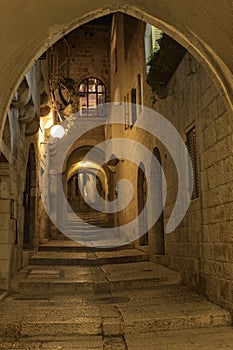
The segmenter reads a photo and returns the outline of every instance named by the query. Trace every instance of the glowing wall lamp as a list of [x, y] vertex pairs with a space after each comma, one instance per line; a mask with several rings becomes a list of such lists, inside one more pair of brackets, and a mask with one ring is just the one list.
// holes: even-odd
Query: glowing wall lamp
[[51, 127], [50, 133], [53, 138], [59, 138], [59, 139], [63, 138], [64, 134], [65, 136], [65, 131], [63, 127], [60, 125], [55, 125]]

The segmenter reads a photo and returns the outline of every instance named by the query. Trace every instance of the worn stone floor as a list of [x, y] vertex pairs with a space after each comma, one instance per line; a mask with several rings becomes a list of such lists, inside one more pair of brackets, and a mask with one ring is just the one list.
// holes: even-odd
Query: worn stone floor
[[62, 337], [47, 337], [42, 340], [38, 340], [34, 338], [21, 340], [9, 341], [2, 340], [1, 342], [0, 349], [35, 350], [43, 349], [46, 350], [59, 350], [57, 349], [74, 350], [126, 350], [124, 349], [133, 350], [201, 350], [229, 350], [233, 349], [233, 332], [228, 328], [221, 328], [212, 330], [206, 329], [170, 331], [154, 332], [132, 335], [125, 335], [124, 338], [118, 336], [114, 337], [90, 336], [70, 337], [65, 339]]
[[[19, 272], [13, 280], [11, 290], [0, 300], [0, 349], [35, 349], [122, 350], [181, 350], [196, 350], [201, 348], [208, 350], [225, 350], [233, 349], [233, 332], [230, 314], [194, 291], [181, 284], [179, 273], [163, 266], [151, 263], [143, 252], [136, 249], [124, 249], [116, 251], [84, 252], [81, 246], [77, 250], [74, 245], [66, 242], [50, 244], [46, 247], [41, 247], [39, 252], [31, 258], [31, 264]], [[125, 262], [125, 256], [132, 257]], [[80, 256], [84, 259], [80, 265]], [[117, 257], [115, 262], [113, 256]], [[58, 263], [62, 261], [63, 265]]]

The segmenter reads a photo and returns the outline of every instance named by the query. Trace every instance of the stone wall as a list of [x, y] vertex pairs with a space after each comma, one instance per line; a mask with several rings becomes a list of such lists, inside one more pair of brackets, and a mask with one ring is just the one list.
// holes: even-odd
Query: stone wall
[[[181, 223], [174, 232], [165, 235], [165, 252], [164, 256], [155, 255], [156, 234], [154, 227], [149, 231], [149, 249], [152, 260], [163, 263], [180, 271], [186, 284], [196, 287], [214, 301], [229, 308], [233, 308], [232, 292], [233, 288], [232, 277], [233, 229], [232, 210], [233, 204], [232, 161], [232, 135], [233, 121], [226, 107], [227, 103], [223, 94], [216, 89], [214, 80], [210, 78], [202, 66], [191, 54], [187, 53], [176, 70], [168, 85], [168, 96], [164, 99], [157, 98], [153, 108], [167, 118], [177, 128], [185, 143], [187, 132], [195, 125], [196, 134], [198, 161], [198, 177], [200, 188], [200, 195], [191, 201], [187, 214]], [[124, 36], [121, 15], [117, 15], [115, 19], [119, 28], [114, 30], [119, 43], [117, 56], [119, 61], [117, 73], [113, 63], [111, 68], [112, 90], [112, 99], [131, 102], [127, 95], [133, 87], [137, 89], [136, 79], [138, 73], [143, 77], [143, 102], [145, 106], [152, 107], [151, 91], [145, 82], [145, 66], [143, 40], [143, 28], [135, 27], [135, 37], [127, 54], [131, 58], [128, 63], [125, 57], [122, 44]], [[177, 176], [175, 167], [170, 155], [162, 144], [146, 134], [139, 131], [134, 126], [130, 128], [116, 128], [111, 134], [116, 137], [122, 135], [127, 138], [134, 139], [145, 145], [152, 153], [155, 146], [159, 149], [161, 156], [161, 161], [168, 185], [167, 199], [164, 210], [164, 225], [165, 228], [176, 200], [177, 190]], [[122, 177], [128, 178], [137, 189], [137, 168], [127, 163], [119, 166], [117, 181]], [[125, 223], [137, 214], [137, 196], [135, 195], [129, 207], [123, 211], [118, 219], [119, 223]], [[113, 48], [111, 62], [113, 62]]]
[[109, 39], [110, 34], [109, 29], [109, 25], [93, 24], [90, 23], [82, 26], [65, 37], [65, 42], [63, 38], [53, 46], [52, 52], [54, 56], [54, 68], [59, 71], [55, 72], [56, 78], [68, 77], [74, 79], [76, 92], [79, 85], [85, 78], [92, 77], [102, 80], [106, 87], [107, 100], [109, 100], [110, 89], [109, 68]]
[[[175, 232], [166, 236], [166, 260], [169, 265], [179, 269], [182, 273], [184, 281], [190, 285], [196, 286], [211, 299], [219, 303], [232, 308], [232, 277], [231, 272], [233, 267], [232, 262], [232, 240], [233, 224], [231, 212], [233, 199], [232, 168], [232, 140], [233, 122], [227, 110], [224, 98], [217, 90], [214, 84], [201, 65], [191, 55], [187, 53], [170, 81], [168, 89], [168, 97], [164, 100], [158, 100], [154, 108], [168, 118], [179, 131], [185, 142], [186, 140], [186, 133], [192, 126], [196, 127], [200, 192], [199, 198], [192, 200], [186, 216]], [[165, 209], [165, 217], [167, 221], [170, 210]], [[164, 161], [164, 168], [169, 167], [168, 163]]]
[[[0, 142], [0, 222], [0, 289], [8, 289], [11, 279], [18, 270], [28, 263], [29, 256], [32, 254], [38, 244], [40, 227], [40, 213], [38, 209], [38, 205], [40, 200], [39, 191], [38, 172], [40, 160], [40, 154], [38, 150], [38, 134], [35, 135], [39, 125], [37, 115], [38, 117], [40, 102], [40, 75], [41, 69], [39, 61], [32, 67], [23, 81], [15, 95], [10, 107], [3, 134], [3, 138]], [[26, 190], [27, 166], [28, 162], [30, 145], [35, 151], [34, 166], [33, 183], [30, 190], [31, 200], [35, 203], [31, 208], [31, 222], [30, 241], [28, 245], [25, 244], [25, 208]], [[28, 132], [32, 136], [25, 136]], [[34, 132], [31, 131], [35, 128]]]
[[[165, 252], [164, 256], [155, 254], [156, 236], [156, 229], [152, 228], [149, 233], [149, 252], [152, 260], [161, 262], [180, 271], [185, 283], [196, 287], [214, 301], [228, 308], [233, 308], [233, 284], [232, 280], [233, 262], [233, 218], [232, 214], [233, 202], [233, 179], [232, 134], [233, 122], [223, 94], [216, 89], [214, 82], [199, 63], [187, 52], [169, 83], [167, 99], [158, 99], [152, 107], [167, 118], [177, 129], [185, 142], [187, 132], [195, 125], [197, 136], [198, 166], [198, 174], [200, 186], [200, 193], [198, 198], [192, 200], [187, 214], [180, 225], [174, 232], [165, 235]], [[69, 75], [79, 82], [89, 76], [95, 76], [104, 81], [112, 101], [132, 102], [132, 89], [136, 90], [136, 102], [152, 108], [151, 93], [146, 83], [145, 66], [144, 37], [145, 24], [139, 21], [131, 20], [129, 29], [133, 28], [130, 43], [124, 32], [125, 23], [123, 14], [115, 14], [113, 21], [109, 62], [109, 31], [103, 26], [86, 25], [71, 34], [67, 40], [70, 48]], [[24, 221], [23, 194], [25, 187], [27, 162], [29, 147], [33, 143], [36, 149], [38, 170], [40, 156], [37, 145], [40, 140], [36, 137], [25, 138], [25, 123], [19, 124], [13, 108], [9, 114], [9, 127], [13, 137], [9, 144], [9, 132], [5, 132], [5, 141], [1, 141], [0, 216], [1, 225], [0, 234], [0, 288], [7, 289], [12, 275], [24, 264], [27, 259], [23, 262], [23, 225]], [[134, 127], [126, 112], [125, 124], [111, 129], [111, 137], [123, 137], [138, 141], [146, 146], [152, 152], [156, 146], [160, 151], [162, 164], [168, 185], [167, 199], [164, 211], [164, 223], [165, 227], [174, 205], [177, 193], [177, 176], [174, 164], [165, 147], [159, 141]], [[128, 178], [136, 189], [138, 180], [137, 167], [130, 162], [118, 162], [113, 184], [122, 178]], [[116, 219], [122, 225], [138, 215], [138, 200], [136, 191], [132, 202]], [[35, 249], [39, 239], [44, 237], [39, 226], [40, 219], [44, 218], [44, 228], [48, 223], [42, 209], [39, 193], [37, 193], [38, 206], [35, 237], [32, 248]], [[15, 84], [19, 74], [16, 69], [22, 69], [23, 63], [15, 65], [15, 78], [10, 80], [9, 87]], [[3, 80], [11, 76], [6, 69], [3, 76]], [[111, 60], [111, 72], [108, 71]], [[22, 62], [29, 62], [25, 57]], [[16, 61], [17, 56], [12, 55]], [[38, 191], [38, 180], [36, 190]]]
[[[15, 133], [18, 145], [16, 149], [20, 156], [15, 158], [9, 149], [5, 150], [1, 149], [1, 158], [0, 165], [1, 169], [0, 184], [0, 218], [1, 222], [0, 235], [0, 289], [8, 289], [11, 277], [24, 265], [28, 262], [23, 259], [28, 259], [28, 254], [23, 254], [24, 228], [24, 197], [26, 172], [28, 151], [30, 144], [24, 137], [19, 128]], [[36, 238], [39, 230], [35, 228], [33, 245], [31, 247], [32, 251], [36, 245]], [[33, 225], [38, 228], [36, 210]], [[29, 141], [36, 143], [36, 139], [34, 138]], [[8, 153], [9, 155], [9, 160], [4, 156]], [[16, 139], [11, 141], [16, 142]]]

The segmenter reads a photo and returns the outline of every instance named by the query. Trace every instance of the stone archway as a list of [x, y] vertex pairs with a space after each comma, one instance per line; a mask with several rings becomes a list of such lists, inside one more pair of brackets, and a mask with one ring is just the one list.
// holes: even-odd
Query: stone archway
[[24, 196], [24, 224], [23, 245], [24, 249], [32, 249], [34, 245], [35, 241], [35, 231], [36, 209], [36, 161], [34, 145], [32, 144], [30, 145], [27, 165], [26, 172], [26, 178]]
[[[137, 186], [138, 206], [138, 215], [141, 213], [145, 206], [147, 199], [147, 184], [144, 165], [143, 163], [140, 163], [138, 170], [137, 182]], [[141, 227], [147, 227], [147, 213], [145, 213], [142, 217], [138, 219], [139, 230], [140, 232]], [[148, 232], [146, 232], [139, 240], [139, 244], [142, 246], [148, 245]]]
[[[104, 162], [104, 152], [96, 147], [95, 152], [89, 158], [85, 159], [88, 153], [94, 147], [89, 144], [87, 139], [87, 144], [77, 144], [72, 146], [67, 155], [64, 163], [63, 174], [63, 186], [66, 197], [69, 204], [68, 211], [63, 211], [63, 221], [67, 222], [71, 219], [69, 214], [73, 211], [77, 216], [81, 217], [85, 220], [91, 216], [96, 218], [96, 222], [104, 217], [109, 223], [110, 219], [110, 214], [100, 213], [95, 207], [98, 202], [98, 197], [95, 190], [96, 189], [98, 194], [105, 201], [107, 201], [109, 194], [109, 190], [110, 172], [107, 166]], [[101, 168], [99, 168], [99, 164], [104, 164]]]
[[[205, 67], [221, 92], [225, 95], [228, 101], [228, 107], [232, 109], [233, 96], [232, 91], [232, 54], [228, 51], [232, 49], [232, 36], [231, 29], [232, 17], [230, 8], [227, 0], [213, 4], [211, 0], [205, 1], [205, 8], [209, 11], [204, 11], [200, 0], [187, 3], [180, 0], [175, 3], [170, 0], [165, 0], [157, 6], [152, 0], [145, 2], [129, 0], [123, 4], [119, 1], [115, 0], [88, 1], [84, 6], [75, 0], [59, 1], [55, 9], [53, 0], [49, 0], [43, 5], [33, 4], [27, 0], [21, 7], [16, 0], [11, 0], [11, 6], [7, 3], [2, 6], [2, 17], [1, 22], [4, 29], [0, 44], [0, 48], [3, 53], [0, 62], [1, 79], [0, 94], [0, 104], [5, 115], [14, 92], [33, 62], [53, 44], [63, 36], [81, 25], [101, 16], [118, 11], [123, 12], [156, 26], [165, 32], [190, 51]], [[25, 16], [30, 19], [28, 26], [23, 25]], [[17, 7], [20, 6], [20, 11], [16, 11]]]
[[[100, 177], [94, 175], [91, 170], [86, 169], [85, 173], [80, 171], [72, 176], [67, 183], [68, 201], [70, 205], [74, 212], [95, 212], [95, 210], [90, 204], [96, 201], [95, 194], [93, 189], [96, 185], [97, 191], [101, 198], [106, 199], [105, 197], [106, 189], [100, 178]], [[82, 192], [80, 191], [80, 187], [83, 187]], [[84, 194], [85, 198], [81, 195]]]

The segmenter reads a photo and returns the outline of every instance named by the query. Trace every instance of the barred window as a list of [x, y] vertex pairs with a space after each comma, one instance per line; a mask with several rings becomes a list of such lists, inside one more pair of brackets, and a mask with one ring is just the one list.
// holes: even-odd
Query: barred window
[[198, 163], [197, 147], [196, 136], [196, 130], [194, 126], [192, 129], [187, 132], [186, 136], [187, 142], [187, 146], [191, 160], [193, 169], [193, 174], [192, 178], [193, 182], [193, 188], [192, 199], [200, 197], [199, 196], [200, 191], [199, 182]]
[[106, 89], [104, 83], [100, 80], [96, 78], [92, 77], [88, 78], [83, 80], [80, 84], [78, 89], [79, 103], [79, 108], [82, 112], [83, 117], [84, 116], [104, 116], [104, 110], [100, 108], [106, 101]]

